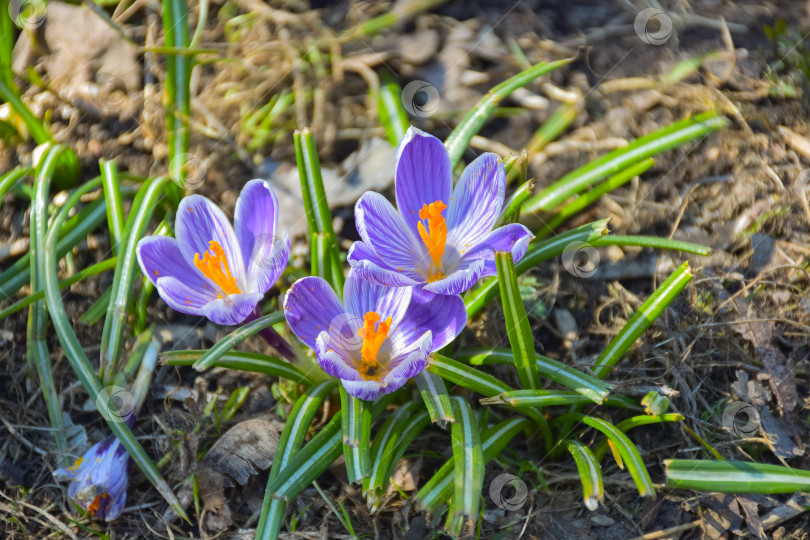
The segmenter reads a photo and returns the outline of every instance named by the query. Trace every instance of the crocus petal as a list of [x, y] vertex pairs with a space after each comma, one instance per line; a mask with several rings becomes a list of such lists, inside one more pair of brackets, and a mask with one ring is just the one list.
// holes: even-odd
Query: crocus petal
[[402, 217], [394, 208], [386, 198], [376, 192], [366, 192], [358, 201], [355, 207], [355, 219], [358, 232], [366, 245], [372, 248], [373, 250], [389, 269], [399, 272], [405, 272], [407, 276], [413, 278], [415, 270], [426, 266], [429, 271], [430, 257], [423, 244], [408, 230]]
[[495, 153], [484, 153], [465, 168], [454, 190], [447, 219], [448, 233], [447, 243], [454, 248], [462, 255], [481, 241], [489, 234], [501, 211], [503, 205], [506, 182], [506, 176], [502, 161]]
[[391, 330], [399, 324], [406, 312], [411, 298], [412, 288], [408, 287], [390, 287], [374, 284], [363, 279], [352, 269], [347, 276], [344, 287], [344, 299], [347, 312], [362, 319], [369, 312], [375, 312], [380, 316], [380, 320], [384, 321], [390, 317], [392, 319]]
[[368, 244], [361, 241], [356, 241], [350, 248], [348, 254], [347, 259], [353, 270], [363, 279], [380, 285], [400, 287], [414, 286], [420, 282], [409, 277], [403, 272], [397, 272], [386, 268], [384, 263]]
[[[245, 184], [236, 203], [234, 215], [234, 231], [240, 247], [243, 260], [248, 266], [269, 256], [273, 246], [279, 240], [275, 237], [278, 217], [278, 201], [269, 183], [260, 179], [254, 179]], [[263, 292], [268, 289], [258, 290], [253, 292]]]
[[391, 358], [387, 366], [388, 371], [384, 379], [386, 383], [390, 380], [401, 379], [407, 380], [422, 371], [427, 366], [427, 357], [433, 349], [431, 331], [426, 331], [420, 336], [407, 348]]
[[191, 288], [202, 290], [209, 287], [213, 292], [215, 285], [206, 278], [182, 255], [177, 242], [174, 238], [163, 236], [148, 236], [137, 242], [136, 255], [143, 274], [155, 285], [160, 277], [174, 277]]
[[399, 386], [395, 386], [389, 385], [385, 388], [381, 383], [374, 381], [357, 381], [341, 380], [342, 385], [351, 396], [364, 400], [371, 401], [377, 398], [380, 394], [393, 392], [405, 383], [404, 379]]
[[228, 219], [219, 207], [203, 196], [195, 194], [182, 199], [178, 207], [175, 230], [175, 235], [182, 254], [188, 262], [193, 262], [196, 253], [202, 256], [209, 248], [209, 243], [214, 240], [221, 246], [225, 254], [231, 274], [235, 279], [240, 288], [244, 287], [244, 263], [241, 250], [232, 227]]
[[328, 332], [324, 331], [317, 337], [315, 350], [318, 362], [322, 369], [331, 376], [344, 380], [358, 381], [363, 380], [359, 373], [351, 366], [353, 359], [350, 352], [345, 349], [340, 342], [340, 339], [334, 339]]
[[485, 261], [485, 271], [483, 275], [491, 275], [495, 273], [494, 252], [499, 251], [511, 251], [514, 262], [518, 262], [525, 254], [534, 235], [522, 224], [507, 224], [491, 232], [488, 236], [466, 255], [467, 260], [481, 259]]
[[485, 262], [482, 260], [474, 260], [470, 261], [463, 261], [448, 275], [444, 278], [427, 284], [424, 288], [425, 290], [436, 294], [447, 295], [455, 295], [460, 294], [468, 290], [478, 281], [485, 271]]
[[201, 308], [203, 315], [216, 324], [225, 325], [237, 325], [243, 323], [254, 310], [263, 297], [263, 294], [257, 293], [245, 293], [241, 294], [233, 294], [213, 300]]
[[290, 247], [289, 238], [285, 230], [280, 238], [268, 244], [260, 237], [256, 237], [258, 242], [254, 245], [253, 256], [249, 260], [248, 267], [246, 271], [249, 291], [264, 294], [274, 285], [287, 265], [289, 257]]
[[459, 295], [442, 295], [434, 294], [423, 289], [414, 289], [408, 309], [402, 321], [388, 338], [397, 343], [410, 344], [415, 342], [428, 330], [432, 335], [432, 351], [439, 350], [455, 339], [464, 328], [467, 321], [467, 314], [464, 302]]
[[[419, 212], [425, 204], [442, 201], [449, 206], [452, 187], [452, 170], [448, 154], [441, 140], [411, 126], [398, 146], [395, 165], [395, 182], [397, 206], [412, 234], [418, 239]], [[380, 255], [387, 259], [388, 258], [377, 250]]]
[[216, 294], [211, 288], [205, 289], [198, 289], [192, 288], [182, 281], [172, 276], [158, 278], [156, 286], [160, 297], [173, 309], [180, 312], [192, 315], [202, 315], [204, 306], [216, 299]]
[[344, 308], [338, 297], [328, 283], [320, 277], [311, 276], [300, 279], [292, 285], [285, 296], [284, 307], [286, 319], [290, 327], [299, 339], [314, 350], [316, 346], [317, 337], [323, 331], [328, 330], [335, 321], [343, 322], [346, 317]]

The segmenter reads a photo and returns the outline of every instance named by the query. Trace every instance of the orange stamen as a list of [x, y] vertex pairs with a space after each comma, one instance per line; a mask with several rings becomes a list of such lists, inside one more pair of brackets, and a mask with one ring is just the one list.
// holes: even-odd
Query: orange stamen
[[106, 492], [97, 495], [90, 505], [87, 510], [90, 515], [94, 515], [96, 511], [100, 508], [101, 500], [106, 498], [108, 496]]
[[364, 380], [379, 380], [382, 375], [378, 361], [378, 352], [385, 340], [389, 331], [392, 319], [390, 316], [386, 321], [380, 322], [380, 317], [378, 313], [374, 312], [367, 312], [364, 317], [364, 323], [357, 334], [364, 340], [361, 349], [361, 358], [358, 370]]
[[425, 204], [419, 212], [419, 219], [426, 220], [428, 224], [427, 229], [421, 221], [416, 225], [420, 236], [428, 250], [430, 256], [432, 260], [432, 264], [428, 279], [429, 282], [435, 281], [444, 277], [440, 270], [442, 257], [444, 252], [447, 236], [447, 225], [442, 213], [447, 207], [441, 200], [429, 204]]
[[217, 285], [227, 294], [239, 294], [241, 291], [231, 273], [226, 256], [222, 247], [218, 242], [213, 240], [209, 242], [209, 250], [204, 253], [200, 259], [200, 253], [196, 253], [194, 257], [194, 264], [200, 271], [204, 275], [210, 279]]

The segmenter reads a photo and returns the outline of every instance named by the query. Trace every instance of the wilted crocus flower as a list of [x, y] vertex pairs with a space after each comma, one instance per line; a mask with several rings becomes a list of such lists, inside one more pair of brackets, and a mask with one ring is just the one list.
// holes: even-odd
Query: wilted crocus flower
[[145, 237], [137, 245], [137, 255], [142, 271], [155, 285], [161, 298], [174, 310], [194, 315], [203, 315], [216, 324], [234, 325], [244, 322], [254, 311], [268, 289], [276, 282], [286, 265], [289, 257], [289, 241], [286, 232], [277, 239], [278, 201], [268, 182], [259, 179], [248, 181], [237, 200], [233, 228], [222, 210], [202, 195], [192, 195], [184, 198], [179, 205], [175, 228], [175, 238], [160, 236]]
[[351, 269], [345, 283], [343, 303], [326, 281], [318, 277], [306, 277], [295, 282], [286, 295], [284, 306], [287, 322], [295, 334], [316, 352], [318, 363], [329, 374], [340, 379], [348, 393], [361, 399], [372, 400], [382, 393], [390, 393], [404, 385], [407, 379], [416, 375], [426, 367], [428, 354], [443, 347], [455, 338], [466, 323], [466, 310], [460, 296], [437, 296], [414, 288], [381, 286], [361, 279], [355, 271]]
[[396, 286], [424, 286], [424, 290], [443, 295], [459, 294], [469, 289], [479, 278], [496, 273], [494, 251], [511, 251], [516, 262], [524, 255], [532, 235], [527, 228], [519, 224], [510, 224], [492, 230], [502, 210], [506, 183], [504, 168], [499, 156], [486, 152], [466, 167], [454, 190], [450, 160], [444, 145], [436, 138], [411, 126], [398, 147], [395, 169], [396, 196], [398, 211], [379, 193], [366, 192], [355, 206], [355, 219], [362, 242], [356, 242], [349, 253], [349, 263], [364, 279], [380, 284]]
[[91, 516], [108, 521], [116, 519], [121, 513], [125, 505], [128, 474], [129, 455], [115, 436], [109, 436], [89, 449], [81, 458], [77, 459], [72, 467], [54, 470], [54, 477], [60, 480], [71, 480], [68, 489], [68, 496]]

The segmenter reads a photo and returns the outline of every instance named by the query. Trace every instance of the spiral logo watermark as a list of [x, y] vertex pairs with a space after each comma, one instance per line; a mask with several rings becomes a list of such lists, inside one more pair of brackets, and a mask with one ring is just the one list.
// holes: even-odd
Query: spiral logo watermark
[[181, 187], [187, 190], [195, 190], [202, 186], [206, 179], [208, 171], [207, 162], [195, 154], [186, 153], [176, 155], [169, 163], [169, 173], [173, 181]]
[[495, 505], [502, 509], [509, 511], [516, 511], [520, 509], [524, 506], [528, 496], [528, 489], [525, 483], [521, 479], [514, 475], [507, 473], [503, 473], [496, 477], [489, 486], [489, 495]]
[[248, 268], [248, 280], [256, 280], [271, 279], [274, 284], [285, 268], [289, 254], [289, 238], [285, 231], [281, 237], [269, 234], [260, 234], [253, 236], [252, 245], [248, 245], [250, 256], [249, 260], [243, 262]]
[[31, 30], [37, 28], [42, 25], [45, 20], [47, 4], [45, 0], [10, 0], [8, 6], [8, 13], [11, 19], [18, 28]]
[[98, 410], [107, 421], [120, 422], [125, 422], [135, 411], [135, 400], [132, 394], [127, 390], [121, 387], [115, 386], [108, 386], [101, 391], [95, 401], [96, 406]]
[[745, 438], [753, 436], [758, 430], [760, 426], [760, 415], [757, 409], [753, 405], [740, 401], [733, 402], [724, 409], [722, 415], [722, 423], [725, 428], [741, 438]]
[[670, 39], [673, 29], [673, 25], [671, 17], [665, 12], [659, 9], [653, 7], [644, 9], [638, 13], [634, 21], [634, 30], [639, 39], [648, 44], [659, 46], [664, 44]]
[[411, 115], [424, 118], [433, 115], [438, 109], [440, 103], [439, 92], [435, 87], [424, 81], [416, 80], [407, 84], [403, 89], [401, 96], [401, 101], [403, 106]]
[[98, 93], [97, 97], [100, 103], [106, 108], [117, 108], [123, 104], [127, 99], [126, 86], [123, 80], [116, 75], [108, 73], [100, 72], [96, 77], [100, 82], [97, 88]]
[[571, 243], [566, 246], [561, 256], [562, 263], [565, 269], [571, 274], [577, 277], [584, 278], [589, 278], [595, 274], [598, 268], [600, 261], [600, 256], [598, 250], [586, 242], [577, 241]]
[[328, 331], [331, 343], [334, 347], [349, 351], [359, 350], [363, 344], [363, 339], [358, 332], [363, 326], [364, 322], [362, 318], [358, 316], [345, 313], [341, 313], [331, 321]]

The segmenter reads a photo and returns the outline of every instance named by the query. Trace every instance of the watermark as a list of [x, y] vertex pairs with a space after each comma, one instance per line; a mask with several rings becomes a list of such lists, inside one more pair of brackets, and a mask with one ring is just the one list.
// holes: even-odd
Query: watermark
[[587, 242], [575, 241], [566, 246], [561, 256], [562, 263], [565, 269], [571, 274], [577, 277], [584, 278], [589, 278], [595, 274], [598, 268], [600, 261], [600, 256], [598, 250]]
[[333, 345], [345, 351], [353, 351], [361, 349], [364, 341], [360, 333], [360, 329], [364, 326], [364, 321], [361, 317], [347, 313], [341, 313], [332, 320], [328, 329], [329, 335]]
[[96, 96], [103, 107], [113, 109], [120, 107], [128, 98], [126, 91], [126, 85], [121, 77], [107, 72], [99, 72], [96, 77], [99, 82], [96, 92], [99, 94]]
[[525, 504], [528, 497], [528, 489], [526, 484], [521, 479], [514, 475], [507, 473], [503, 473], [494, 478], [489, 487], [489, 495], [495, 505], [502, 509], [509, 511], [516, 511], [522, 508]]
[[269, 279], [277, 280], [286, 266], [287, 258], [284, 254], [289, 254], [289, 239], [285, 231], [282, 236], [268, 233], [255, 234], [246, 247], [249, 251], [249, 260], [242, 261], [247, 267], [247, 279], [257, 284], [262, 291], [264, 286], [269, 289], [272, 283], [264, 283]]
[[175, 156], [169, 163], [169, 174], [173, 182], [174, 182], [182, 188], [188, 190], [195, 190], [202, 186], [206, 179], [208, 172], [207, 162], [195, 154], [189, 153], [183, 153]]
[[659, 46], [664, 44], [671, 38], [673, 31], [673, 25], [671, 17], [665, 12], [659, 9], [650, 7], [642, 10], [638, 13], [634, 21], [634, 30], [639, 39], [648, 44]]
[[401, 101], [403, 106], [411, 115], [424, 118], [432, 115], [437, 111], [440, 104], [439, 92], [435, 87], [425, 81], [420, 80], [416, 80], [407, 84], [403, 89], [401, 96]]
[[42, 25], [45, 20], [47, 5], [46, 0], [10, 0], [8, 6], [8, 13], [11, 20], [18, 28], [32, 30], [37, 28]]
[[753, 405], [740, 401], [734, 401], [725, 408], [722, 413], [722, 423], [725, 428], [741, 438], [747, 438], [756, 434], [760, 426], [760, 415], [757, 409]]
[[109, 386], [102, 389], [95, 401], [97, 409], [107, 421], [120, 422], [124, 422], [134, 413], [135, 407], [135, 400], [133, 395], [127, 390], [118, 386]]

